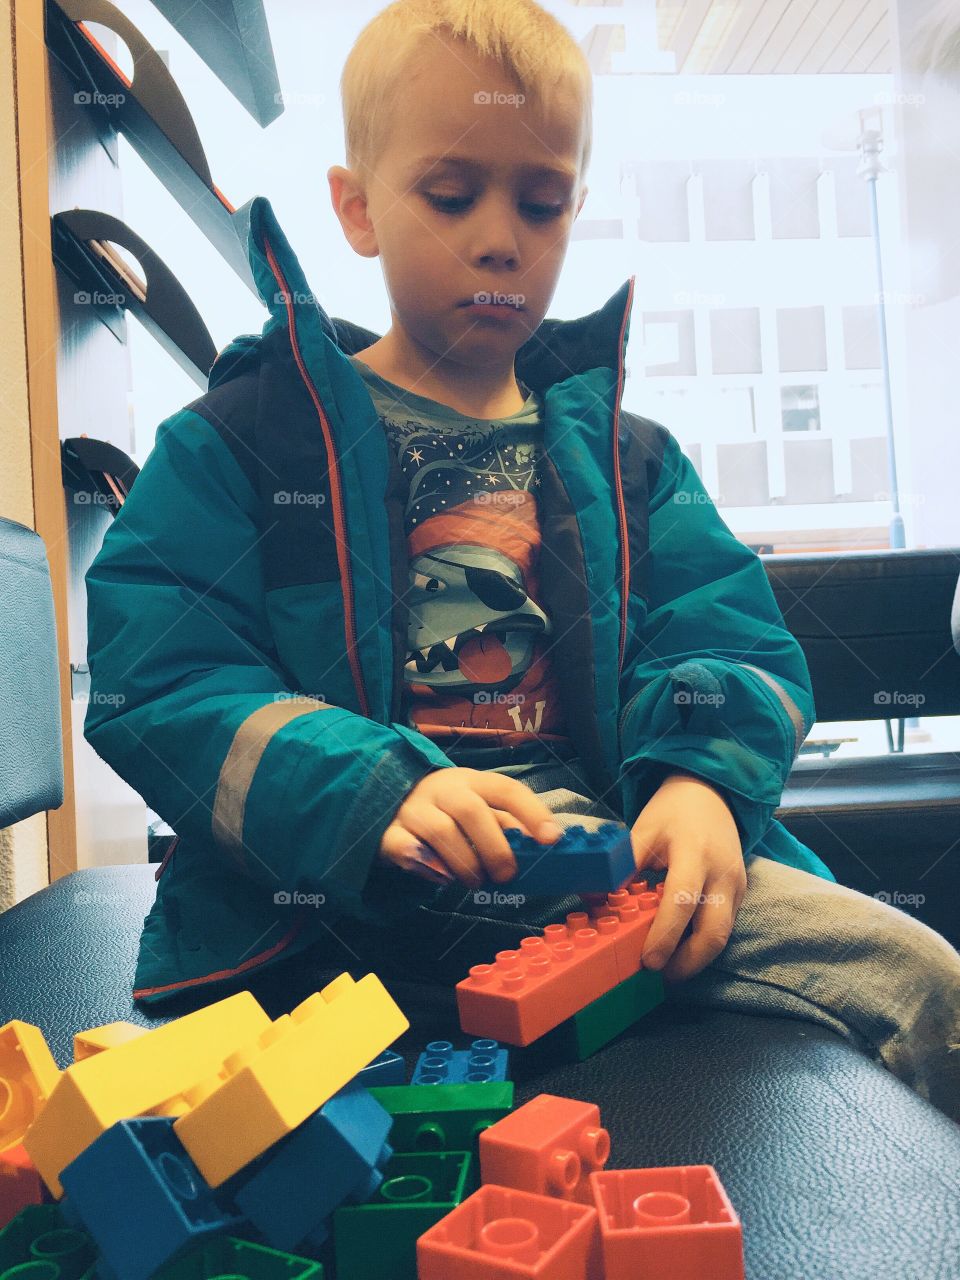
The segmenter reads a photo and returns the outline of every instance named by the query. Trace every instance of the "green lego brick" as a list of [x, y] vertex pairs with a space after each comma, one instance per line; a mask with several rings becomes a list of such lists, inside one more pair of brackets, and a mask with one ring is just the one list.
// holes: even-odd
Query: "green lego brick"
[[[337, 1274], [352, 1280], [417, 1280], [416, 1243], [419, 1236], [450, 1212], [475, 1190], [478, 1177], [478, 1162], [468, 1151], [441, 1151], [430, 1153], [394, 1155], [384, 1168], [384, 1179], [375, 1195], [366, 1204], [342, 1206], [334, 1212], [333, 1233]], [[423, 1086], [432, 1090], [439, 1086]]]
[[56, 1275], [57, 1280], [93, 1280], [97, 1255], [95, 1243], [84, 1230], [69, 1226], [59, 1208], [53, 1204], [27, 1206], [0, 1231], [0, 1274], [19, 1274], [22, 1266], [25, 1279], [35, 1271], [38, 1277]]
[[480, 1083], [447, 1085], [439, 1084], [386, 1086], [370, 1088], [370, 1093], [394, 1118], [388, 1141], [395, 1152], [404, 1153], [439, 1151], [476, 1151], [479, 1133], [508, 1114], [513, 1109], [514, 1087], [512, 1080]]
[[155, 1273], [154, 1280], [209, 1280], [212, 1276], [219, 1280], [323, 1280], [324, 1267], [318, 1262], [271, 1249], [255, 1243], [228, 1236], [220, 1236], [191, 1251]]
[[582, 1061], [603, 1047], [646, 1014], [664, 1001], [664, 987], [662, 973], [654, 970], [640, 970], [582, 1009], [570, 1021], [575, 1025], [571, 1028], [577, 1058]]
[[521, 1052], [526, 1062], [546, 1062], [582, 1061], [596, 1053], [664, 1000], [663, 974], [654, 970], [639, 970]]

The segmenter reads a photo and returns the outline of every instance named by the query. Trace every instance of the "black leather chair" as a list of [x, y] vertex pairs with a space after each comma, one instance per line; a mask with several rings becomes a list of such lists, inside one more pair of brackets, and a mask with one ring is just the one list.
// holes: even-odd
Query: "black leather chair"
[[[747, 1280], [958, 1280], [960, 1268], [960, 1128], [830, 1031], [812, 1022], [683, 1009], [667, 1004], [584, 1063], [545, 1066], [517, 1058], [513, 1064], [519, 1102], [542, 1090], [595, 1101], [612, 1136], [611, 1168], [713, 1163], [743, 1221]], [[69, 1062], [74, 1031], [120, 1019], [156, 1026], [131, 1000], [130, 989], [139, 931], [154, 892], [153, 866], [93, 868], [68, 875], [0, 915], [0, 1024], [15, 1017], [40, 1025], [61, 1065]], [[41, 644], [20, 645], [14, 632], [27, 600], [0, 619], [0, 669], [7, 674], [8, 696], [36, 698], [36, 715], [47, 714], [57, 688]], [[457, 1033], [453, 992], [432, 986], [390, 979], [389, 986], [413, 1024], [399, 1045], [410, 1063], [426, 1040]], [[0, 521], [0, 586], [6, 595], [45, 597], [50, 585], [40, 571], [42, 545], [31, 531]], [[301, 964], [264, 973], [248, 986], [275, 1017], [333, 976], [333, 969], [312, 971]], [[48, 763], [9, 733], [23, 734], [23, 721], [0, 721], [0, 758], [48, 778]], [[0, 827], [25, 815], [26, 789], [19, 788], [15, 813], [0, 808]], [[33, 797], [34, 812], [51, 800], [46, 785]]]
[[869, 895], [883, 894], [960, 947], [960, 912], [955, 908], [960, 890], [960, 751], [902, 752], [904, 718], [960, 715], [960, 548], [762, 556], [784, 620], [803, 647], [811, 674], [819, 724], [844, 721], [886, 720], [889, 753], [870, 756], [800, 756], [790, 774], [776, 815], [790, 831], [820, 855], [841, 882]]

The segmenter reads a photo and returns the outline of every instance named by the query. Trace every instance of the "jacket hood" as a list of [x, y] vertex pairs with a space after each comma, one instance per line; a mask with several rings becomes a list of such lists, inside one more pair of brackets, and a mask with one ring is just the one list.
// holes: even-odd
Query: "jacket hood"
[[[312, 335], [328, 363], [359, 352], [379, 340], [382, 335], [345, 319], [329, 316], [309, 286], [299, 262], [267, 198], [259, 195], [251, 201], [247, 247], [248, 258], [261, 300], [270, 313], [261, 334], [243, 334], [234, 338], [219, 352], [209, 374], [209, 389], [240, 375], [257, 357], [259, 341], [278, 327], [287, 328], [292, 308], [298, 331]], [[602, 366], [617, 371], [624, 355], [628, 337], [635, 276], [629, 277], [598, 310], [573, 320], [546, 319], [517, 351], [515, 361], [516, 376], [540, 395], [552, 384]], [[279, 289], [278, 278], [285, 284]]]

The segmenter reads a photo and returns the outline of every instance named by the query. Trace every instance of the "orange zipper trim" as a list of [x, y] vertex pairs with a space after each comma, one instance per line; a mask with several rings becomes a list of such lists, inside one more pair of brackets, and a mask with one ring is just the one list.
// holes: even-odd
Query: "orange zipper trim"
[[627, 301], [621, 323], [618, 345], [618, 376], [613, 433], [613, 464], [622, 559], [621, 568], [621, 620], [618, 659], [618, 675], [622, 672], [625, 652], [629, 592], [630, 560], [625, 505], [622, 488], [619, 442], [620, 407], [625, 377], [624, 362], [624, 344], [626, 325], [631, 309], [636, 277], [630, 277]]
[[342, 487], [330, 425], [317, 392], [306, 370], [296, 335], [291, 294], [268, 239], [264, 235], [264, 245], [269, 263], [285, 297], [291, 346], [298, 368], [319, 416], [326, 446], [330, 476], [332, 504], [336, 531], [338, 564], [344, 588], [345, 633], [347, 653], [350, 664], [362, 714], [369, 718], [370, 712], [362, 677], [355, 638], [356, 632], [353, 599], [353, 581], [346, 535], [345, 515], [342, 499]]

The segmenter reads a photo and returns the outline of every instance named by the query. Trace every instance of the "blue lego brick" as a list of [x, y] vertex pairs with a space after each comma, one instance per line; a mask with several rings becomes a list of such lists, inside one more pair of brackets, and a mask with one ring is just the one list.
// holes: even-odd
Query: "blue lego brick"
[[340, 1204], [365, 1201], [376, 1193], [382, 1179], [382, 1168], [394, 1153], [387, 1140], [394, 1117], [365, 1089], [352, 1084], [339, 1092], [309, 1118], [221, 1188], [221, 1196], [254, 1226], [267, 1245], [279, 1250], [293, 1250], [302, 1245], [318, 1249], [328, 1234], [327, 1219]]
[[238, 1228], [243, 1219], [225, 1213], [172, 1130], [175, 1117], [142, 1117], [116, 1122], [62, 1170], [61, 1179], [69, 1208], [66, 1217], [79, 1219], [100, 1250], [106, 1269], [124, 1280], [145, 1280], [176, 1255], [217, 1233]]
[[351, 1083], [362, 1085], [365, 1089], [375, 1086], [398, 1085], [406, 1084], [406, 1070], [403, 1057], [388, 1048], [359, 1072]]
[[410, 1084], [443, 1084], [484, 1083], [492, 1081], [505, 1081], [508, 1077], [508, 1052], [493, 1039], [476, 1039], [466, 1050], [454, 1050], [452, 1043], [448, 1041], [435, 1041], [428, 1044], [424, 1052], [419, 1055]]
[[565, 829], [562, 836], [552, 844], [544, 844], [514, 828], [507, 828], [504, 832], [518, 865], [517, 875], [509, 883], [486, 883], [487, 892], [521, 892], [529, 896], [551, 895], [568, 892], [614, 892], [637, 874], [628, 826], [616, 821], [608, 821], [591, 832], [579, 823]]

